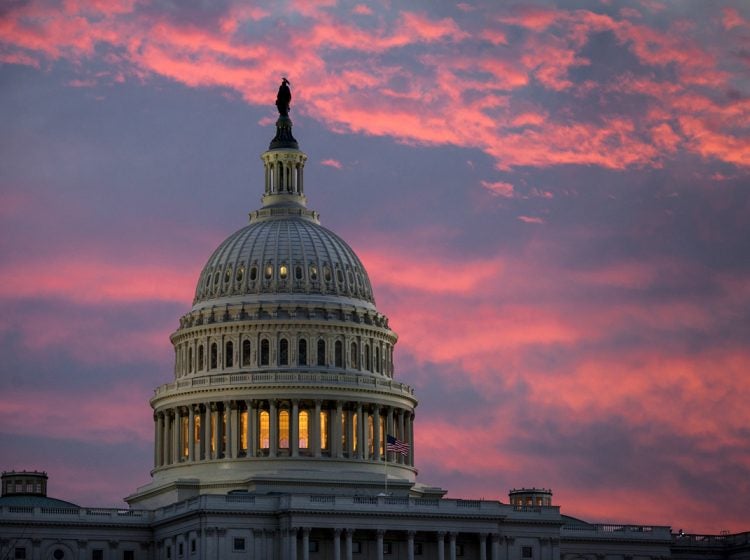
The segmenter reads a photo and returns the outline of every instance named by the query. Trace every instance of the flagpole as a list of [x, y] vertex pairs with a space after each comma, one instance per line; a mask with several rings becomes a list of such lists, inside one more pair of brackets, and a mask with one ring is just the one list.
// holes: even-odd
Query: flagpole
[[384, 492], [387, 496], [388, 490], [387, 467], [388, 460], [387, 441], [384, 447], [384, 476], [385, 488]]

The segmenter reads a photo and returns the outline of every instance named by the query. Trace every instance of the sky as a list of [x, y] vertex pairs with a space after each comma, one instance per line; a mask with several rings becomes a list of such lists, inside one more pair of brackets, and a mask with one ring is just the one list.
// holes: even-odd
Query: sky
[[123, 507], [122, 498], [148, 482], [153, 459], [153, 420], [148, 398], [174, 375], [170, 335], [190, 308], [199, 272], [218, 243], [247, 223], [247, 213], [260, 206], [263, 172], [259, 157], [274, 134], [275, 96], [282, 75], [291, 81], [294, 134], [309, 157], [305, 181], [309, 207], [320, 211], [323, 224], [349, 241], [371, 275], [377, 304], [398, 334], [395, 378], [416, 388], [415, 455], [420, 481], [448, 489], [448, 497], [506, 500], [509, 488], [550, 487], [563, 513], [590, 521], [667, 525], [690, 532], [750, 531], [750, 26], [750, 4], [742, 2], [580, 0], [565, 2], [284, 2], [100, 0], [7, 1], [0, 6], [0, 469], [41, 469], [50, 475], [50, 495], [84, 505]]

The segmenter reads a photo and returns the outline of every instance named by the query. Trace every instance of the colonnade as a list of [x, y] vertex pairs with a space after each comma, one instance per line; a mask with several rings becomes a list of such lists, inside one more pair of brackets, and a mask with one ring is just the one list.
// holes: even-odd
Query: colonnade
[[[279, 529], [250, 529], [245, 537], [241, 538], [242, 550], [251, 552], [251, 557], [278, 558], [282, 560], [306, 560], [327, 552], [333, 560], [353, 560], [357, 558], [365, 558], [379, 560], [398, 555], [397, 546], [408, 560], [413, 560], [417, 557], [429, 557], [438, 560], [456, 560], [461, 557], [482, 560], [508, 560], [524, 556], [514, 537], [502, 535], [498, 532], [418, 531], [404, 529], [396, 530], [390, 529], [364, 530], [347, 527], [338, 527], [324, 529], [304, 526]], [[212, 558], [219, 554], [227, 554], [232, 551], [237, 552], [236, 546], [237, 532], [229, 541], [226, 529], [209, 527], [203, 530], [204, 543], [202, 549]], [[532, 558], [539, 560], [554, 560], [559, 558], [560, 539], [546, 537], [535, 539], [531, 548]], [[162, 540], [159, 544], [160, 556], [166, 558], [166, 547], [178, 548], [184, 541], [184, 548], [196, 546], [189, 542], [202, 536], [197, 532], [192, 531], [187, 534]]]
[[223, 459], [263, 457], [326, 457], [378, 461], [385, 461], [386, 435], [391, 435], [408, 444], [409, 450], [406, 456], [391, 452], [386, 460], [399, 464], [414, 466], [413, 410], [354, 401], [293, 399], [248, 399], [216, 401], [159, 409], [154, 413], [155, 429], [155, 443], [154, 464], [157, 468], [179, 463]]

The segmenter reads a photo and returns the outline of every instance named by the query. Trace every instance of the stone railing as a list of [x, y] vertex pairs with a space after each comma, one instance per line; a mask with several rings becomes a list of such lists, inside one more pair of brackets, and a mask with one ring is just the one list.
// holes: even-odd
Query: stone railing
[[593, 534], [600, 536], [607, 536], [611, 538], [617, 538], [638, 539], [645, 538], [651, 540], [671, 540], [671, 528], [667, 526], [633, 525], [617, 524], [567, 524], [562, 527], [561, 532], [563, 536], [567, 535], [572, 536], [589, 536]]
[[290, 384], [356, 387], [378, 390], [396, 391], [406, 396], [413, 396], [414, 390], [408, 385], [385, 378], [379, 378], [372, 375], [365, 375], [341, 373], [293, 371], [272, 371], [268, 372], [226, 374], [185, 378], [157, 387], [154, 392], [157, 397], [174, 391], [188, 390], [193, 388], [224, 387], [230, 388], [243, 385], [266, 385], [273, 384], [286, 385]]
[[88, 508], [66, 507], [47, 507], [14, 505], [16, 506], [0, 506], [0, 518], [27, 519], [32, 518], [36, 521], [51, 521], [55, 518], [64, 518], [68, 521], [97, 524], [98, 523], [112, 523], [114, 519], [118, 523], [141, 525], [150, 523], [153, 517], [153, 512], [146, 510], [118, 509], [114, 508]]
[[750, 532], [744, 532], [733, 534], [727, 533], [715, 535], [676, 533], [671, 534], [674, 545], [680, 545], [704, 547], [720, 547], [745, 545], [750, 544]]

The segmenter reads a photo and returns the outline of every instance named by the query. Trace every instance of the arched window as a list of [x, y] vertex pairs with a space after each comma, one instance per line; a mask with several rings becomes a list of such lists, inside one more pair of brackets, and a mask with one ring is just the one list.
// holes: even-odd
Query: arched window
[[303, 410], [299, 412], [298, 425], [299, 436], [298, 445], [299, 449], [309, 449], [309, 416], [308, 412]]
[[380, 355], [380, 347], [376, 345], [375, 350], [375, 361], [374, 368], [376, 373], [380, 373], [381, 368]]
[[240, 451], [246, 452], [248, 448], [248, 411], [245, 407], [240, 413]]
[[262, 339], [260, 347], [260, 366], [268, 366], [270, 362], [270, 352], [269, 341], [266, 339]]
[[290, 427], [290, 415], [288, 410], [281, 410], [279, 413], [279, 441], [278, 441], [280, 449], [289, 449], [289, 445], [290, 437], [289, 439]]
[[281, 192], [284, 188], [284, 171], [281, 162], [277, 162], [278, 175], [279, 179], [278, 192]]
[[368, 371], [372, 371], [371, 363], [370, 350], [370, 349], [369, 345], [365, 345], [364, 369]]
[[268, 411], [261, 411], [259, 415], [259, 440], [261, 449], [269, 449], [270, 445], [270, 417]]
[[367, 420], [368, 428], [367, 426], [368, 434], [368, 448], [369, 457], [374, 456], [374, 418], [371, 414], [367, 414]]
[[287, 338], [282, 338], [279, 342], [279, 365], [285, 365], [283, 366], [289, 365], [289, 344]]
[[319, 338], [317, 345], [317, 365], [322, 366], [326, 365], [326, 348], [325, 341]]
[[218, 348], [216, 343], [212, 343], [210, 349], [210, 369], [216, 369], [218, 366]]
[[192, 373], [193, 369], [193, 350], [192, 346], [191, 346], [188, 351], [188, 373]]
[[198, 371], [202, 371], [204, 368], [204, 348], [201, 344], [198, 348]]
[[306, 339], [300, 339], [298, 342], [298, 365], [303, 366], [307, 365], [307, 343]]
[[335, 343], [335, 352], [334, 350], [335, 358], [335, 367], [339, 368], [343, 367], [343, 343], [337, 340]]
[[353, 369], [358, 369], [358, 351], [356, 342], [352, 342], [350, 350], [350, 367]]
[[329, 412], [323, 409], [320, 414], [320, 446], [321, 450], [329, 450]]
[[225, 368], [229, 368], [233, 367], [233, 341], [227, 341], [225, 345]]
[[302, 280], [303, 276], [303, 272], [302, 267], [298, 265], [298, 266], [295, 267], [295, 279], [298, 280]]
[[250, 340], [245, 339], [242, 344], [242, 366], [251, 366], [251, 344]]

